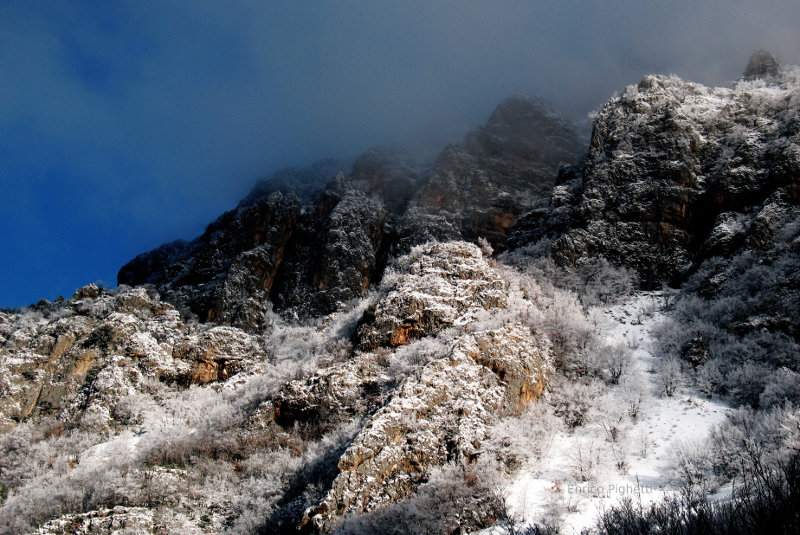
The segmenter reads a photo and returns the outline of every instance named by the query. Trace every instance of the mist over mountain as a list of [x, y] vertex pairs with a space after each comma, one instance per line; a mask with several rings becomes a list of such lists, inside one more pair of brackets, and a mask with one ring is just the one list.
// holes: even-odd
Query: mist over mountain
[[5, 238], [0, 275], [0, 535], [134, 534], [473, 535], [767, 534], [800, 532], [800, 70], [797, 2], [553, 2], [320, 2], [310, 6], [167, 1], [47, 5], [13, 1], [0, 5], [0, 227]]
[[325, 159], [306, 167], [286, 168], [257, 182], [232, 210], [222, 213], [193, 240], [173, 240], [131, 259], [119, 269], [117, 289], [86, 284], [70, 297], [0, 312], [0, 532], [51, 535], [102, 533], [453, 534], [792, 533], [800, 529], [798, 472], [800, 435], [800, 67], [781, 63], [760, 48], [727, 87], [712, 87], [666, 74], [647, 75], [620, 90], [594, 114], [589, 144], [552, 104], [538, 96], [511, 96], [498, 103], [486, 121], [425, 162], [400, 149], [373, 148], [348, 161]]
[[424, 163], [485, 121], [497, 103], [511, 95], [542, 95], [589, 140], [585, 113], [597, 108], [616, 91], [650, 73], [671, 73], [708, 85], [722, 85], [741, 74], [741, 59], [760, 47], [769, 49], [783, 63], [797, 63], [796, 2], [765, 2], [680, 2], [662, 6], [618, 1], [589, 6], [584, 2], [509, 2], [502, 5], [415, 2], [323, 3], [313, 6], [243, 4], [221, 7], [209, 2], [130, 2], [75, 4], [43, 7], [36, 2], [6, 1], [0, 8], [3, 84], [0, 93], [0, 184], [3, 202], [0, 223], [6, 242], [0, 289], [0, 306], [16, 306], [71, 293], [86, 282], [100, 279], [112, 286], [117, 268], [136, 254], [177, 237], [190, 239], [218, 214], [233, 207], [257, 179], [286, 166], [302, 167], [324, 158], [352, 159], [373, 146], [400, 145]]

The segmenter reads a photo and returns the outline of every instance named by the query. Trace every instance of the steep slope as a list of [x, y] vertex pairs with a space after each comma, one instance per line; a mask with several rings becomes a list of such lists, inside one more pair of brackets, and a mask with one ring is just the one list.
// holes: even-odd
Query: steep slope
[[[259, 338], [232, 327], [182, 321], [176, 309], [162, 301], [153, 290], [140, 287], [109, 291], [88, 285], [70, 300], [0, 317], [2, 382], [0, 455], [0, 486], [9, 496], [0, 506], [0, 533], [28, 533], [34, 525], [46, 524], [43, 533], [67, 533], [127, 527], [145, 532], [228, 533], [334, 531], [344, 518], [373, 511], [414, 496], [437, 470], [456, 467], [467, 470], [486, 455], [492, 427], [501, 417], [518, 413], [543, 394], [554, 366], [548, 333], [536, 329], [530, 319], [541, 317], [541, 302], [523, 297], [523, 290], [473, 244], [453, 242], [421, 246], [392, 263], [392, 275], [385, 277], [371, 313], [363, 313], [369, 302], [307, 326], [286, 324], [272, 313], [267, 332]], [[467, 516], [475, 527], [490, 523], [492, 494], [473, 481], [474, 500]], [[402, 337], [390, 333], [417, 318], [428, 318]], [[414, 287], [413, 306], [405, 306], [397, 297]]]
[[[289, 383], [274, 400], [277, 422], [284, 426], [302, 424], [329, 428], [355, 417], [368, 417], [365, 426], [338, 460], [336, 477], [323, 500], [306, 511], [302, 526], [306, 529], [329, 531], [346, 514], [363, 513], [407, 497], [425, 482], [431, 469], [449, 462], [472, 463], [479, 454], [481, 442], [487, 438], [489, 426], [502, 416], [515, 413], [542, 394], [553, 367], [548, 338], [519, 323], [477, 332], [468, 332], [479, 320], [506, 308], [510, 289], [476, 246], [461, 242], [419, 246], [395, 265], [399, 272], [383, 281], [383, 295], [358, 332], [360, 350], [351, 359], [315, 373], [310, 378]], [[458, 329], [439, 338], [426, 358], [403, 377], [389, 374], [393, 362], [407, 358], [401, 348], [418, 338], [433, 338], [447, 328]]]
[[481, 444], [488, 438], [490, 425], [500, 417], [519, 411], [525, 403], [537, 399], [543, 392], [551, 367], [549, 353], [525, 326], [513, 326], [500, 329], [478, 332], [458, 338], [450, 349], [402, 383], [389, 402], [373, 416], [339, 460], [339, 473], [321, 504], [305, 513], [316, 529], [324, 530], [345, 514], [362, 513], [404, 499], [423, 482], [432, 467], [454, 461], [468, 464], [481, 454]]
[[267, 309], [269, 292], [293, 230], [301, 216], [301, 204], [298, 198], [290, 194], [274, 193], [252, 204], [242, 204], [235, 210], [228, 212], [209, 225], [203, 235], [189, 243], [175, 242], [139, 256], [121, 268], [118, 278], [119, 284], [136, 285], [147, 283], [154, 284], [165, 299], [184, 311], [190, 310], [203, 321], [219, 321], [254, 329], [261, 325], [263, 314]]

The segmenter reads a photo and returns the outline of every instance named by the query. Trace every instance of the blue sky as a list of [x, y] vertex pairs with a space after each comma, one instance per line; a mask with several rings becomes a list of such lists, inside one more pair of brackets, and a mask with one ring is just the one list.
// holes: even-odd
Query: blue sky
[[256, 179], [286, 165], [303, 165], [324, 157], [351, 157], [376, 144], [398, 144], [429, 155], [483, 121], [495, 104], [510, 94], [541, 94], [579, 121], [614, 92], [652, 72], [674, 73], [700, 82], [721, 84], [738, 76], [753, 49], [770, 48], [782, 62], [800, 64], [800, 3], [793, 1], [647, 1], [407, 2], [287, 2], [121, 1], [47, 2], [6, 0], [0, 4], [0, 232], [4, 240], [0, 260], [0, 306], [17, 306], [72, 293], [79, 286], [99, 279], [113, 287], [118, 268], [135, 255], [168, 240], [195, 237], [215, 216], [235, 205]]

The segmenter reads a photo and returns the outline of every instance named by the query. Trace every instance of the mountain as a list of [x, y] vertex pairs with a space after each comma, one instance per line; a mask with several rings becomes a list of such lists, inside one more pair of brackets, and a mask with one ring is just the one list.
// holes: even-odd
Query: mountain
[[[514, 97], [497, 106], [486, 125], [467, 135], [463, 141], [447, 147], [430, 169], [421, 169], [408, 155], [374, 148], [357, 159], [349, 173], [334, 174], [336, 166], [322, 162], [304, 170], [285, 170], [257, 185], [241, 204], [212, 223], [203, 235], [189, 243], [175, 242], [139, 256], [121, 269], [117, 281], [125, 285], [153, 284], [166, 300], [197, 315], [203, 321], [217, 321], [253, 331], [263, 327], [263, 314], [270, 306], [305, 317], [329, 314], [347, 302], [364, 296], [372, 283], [378, 280], [389, 256], [409, 251], [410, 247], [433, 239], [477, 241], [481, 236], [499, 250], [504, 248], [508, 231], [515, 219], [545, 197], [560, 163], [574, 161], [580, 148], [574, 129], [537, 97]], [[316, 184], [321, 187], [301, 198], [285, 185], [296, 183]], [[327, 170], [331, 179], [326, 186], [320, 178]]]
[[[800, 197], [798, 148], [798, 117], [797, 73], [793, 71], [781, 76], [747, 74], [731, 88], [708, 88], [673, 77], [648, 76], [605, 105], [595, 118], [590, 148], [583, 167], [573, 175], [566, 175], [551, 204], [555, 209], [566, 202], [572, 213], [554, 218], [551, 210], [533, 214], [519, 224], [536, 229], [558, 228], [562, 217], [574, 220], [571, 231], [557, 238], [553, 253], [563, 262], [572, 263], [597, 254], [636, 270], [644, 287], [658, 287], [663, 284], [679, 285], [708, 258], [733, 254], [745, 243], [758, 248], [771, 239], [755, 221], [769, 212], [797, 205]], [[571, 189], [581, 189], [579, 194], [570, 196]]]
[[[781, 65], [761, 50], [752, 57], [742, 78], [726, 88], [709, 88], [671, 76], [647, 75], [596, 112], [590, 144], [584, 148], [575, 130], [538, 97], [513, 97], [498, 105], [485, 124], [448, 147], [427, 167], [398, 149], [372, 148], [351, 162], [322, 161], [303, 169], [285, 169], [258, 182], [238, 206], [212, 222], [201, 236], [143, 253], [120, 269], [118, 289], [84, 286], [68, 299], [0, 313], [0, 533], [468, 533], [490, 528], [499, 533], [548, 533], [589, 528], [595, 533], [633, 532], [626, 522], [663, 527], [674, 518], [689, 527], [708, 518], [746, 533], [792, 532], [798, 525], [796, 471], [800, 433], [800, 275], [800, 69]], [[608, 489], [631, 484], [658, 508], [636, 507]], [[676, 435], [694, 435], [701, 443], [667, 443]]]

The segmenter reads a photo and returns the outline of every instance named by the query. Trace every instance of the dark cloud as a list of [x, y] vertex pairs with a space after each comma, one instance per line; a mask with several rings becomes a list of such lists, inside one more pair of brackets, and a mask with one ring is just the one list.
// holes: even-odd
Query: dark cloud
[[75, 286], [99, 278], [112, 282], [117, 268], [129, 257], [164, 240], [194, 235], [216, 214], [234, 204], [256, 178], [276, 168], [333, 156], [352, 157], [373, 144], [400, 144], [429, 154], [481, 122], [501, 98], [516, 93], [541, 93], [578, 121], [612, 94], [650, 72], [668, 72], [711, 85], [737, 78], [753, 49], [768, 48], [783, 62], [800, 62], [800, 5], [795, 1], [690, 1], [656, 2], [589, 1], [483, 2], [182, 2], [170, 0], [125, 2], [4, 2], [0, 8], [0, 228], [8, 238], [0, 270], [0, 305], [13, 305], [72, 291]]

